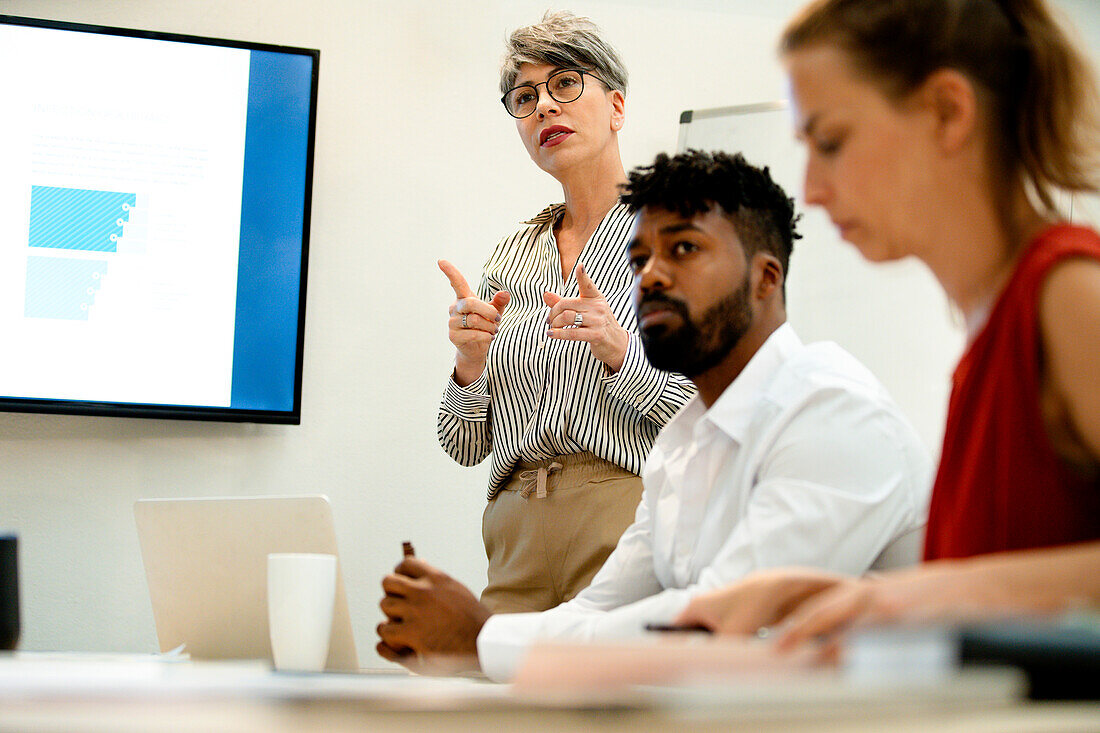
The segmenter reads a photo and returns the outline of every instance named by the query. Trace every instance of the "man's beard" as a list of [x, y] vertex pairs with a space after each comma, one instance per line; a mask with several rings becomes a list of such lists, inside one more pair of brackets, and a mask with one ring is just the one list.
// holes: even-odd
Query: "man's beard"
[[651, 303], [660, 303], [680, 315], [683, 324], [678, 327], [659, 325], [641, 331], [641, 338], [647, 358], [656, 369], [680, 373], [691, 379], [717, 366], [726, 357], [748, 330], [751, 324], [752, 314], [749, 298], [749, 280], [747, 276], [738, 288], [705, 312], [697, 322], [691, 320], [686, 304], [658, 292], [643, 298], [636, 307]]

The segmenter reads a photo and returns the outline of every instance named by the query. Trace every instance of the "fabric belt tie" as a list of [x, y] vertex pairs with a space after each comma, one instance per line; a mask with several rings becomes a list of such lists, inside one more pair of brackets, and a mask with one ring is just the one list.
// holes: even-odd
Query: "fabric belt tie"
[[550, 474], [561, 470], [564, 466], [555, 460], [546, 466], [540, 466], [536, 469], [523, 470], [518, 476], [523, 485], [519, 495], [524, 499], [529, 499], [531, 492], [535, 491], [536, 498], [543, 499], [547, 497], [547, 479]]

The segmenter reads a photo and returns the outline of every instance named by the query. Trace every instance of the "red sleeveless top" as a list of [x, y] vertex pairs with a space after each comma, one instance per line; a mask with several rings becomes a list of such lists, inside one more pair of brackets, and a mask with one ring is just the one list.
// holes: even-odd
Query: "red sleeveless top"
[[924, 559], [955, 558], [993, 552], [1033, 548], [1100, 539], [1100, 479], [1086, 478], [1068, 466], [1055, 452], [1045, 431], [1040, 410], [1040, 387], [1044, 361], [1039, 319], [1039, 299], [1044, 279], [1055, 264], [1068, 258], [1088, 258], [1100, 261], [1100, 237], [1092, 230], [1061, 224], [1047, 229], [1027, 246], [1007, 286], [998, 299], [987, 322], [959, 362], [954, 375], [941, 460], [932, 495]]

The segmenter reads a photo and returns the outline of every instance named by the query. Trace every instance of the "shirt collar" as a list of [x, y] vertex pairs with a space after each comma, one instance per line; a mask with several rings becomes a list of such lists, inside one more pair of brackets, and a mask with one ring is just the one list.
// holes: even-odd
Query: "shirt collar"
[[533, 225], [544, 225], [555, 221], [564, 211], [565, 207], [565, 203], [556, 203], [548, 206], [542, 210], [538, 215], [522, 223]]
[[702, 417], [709, 420], [717, 427], [739, 443], [743, 443], [748, 428], [755, 416], [756, 406], [782, 366], [790, 357], [803, 348], [803, 344], [789, 323], [784, 323], [772, 333], [756, 352], [740, 373]]
[[[521, 223], [529, 225], [544, 225], [551, 224], [557, 220], [564, 212], [566, 207], [566, 203], [557, 203], [549, 205], [534, 217]], [[626, 209], [626, 205], [618, 200], [608, 211], [604, 218], [604, 220], [620, 209]]]

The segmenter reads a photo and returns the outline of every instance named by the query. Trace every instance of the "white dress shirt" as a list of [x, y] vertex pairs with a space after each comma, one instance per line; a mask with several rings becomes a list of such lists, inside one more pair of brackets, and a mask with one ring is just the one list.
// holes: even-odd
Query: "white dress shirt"
[[499, 614], [490, 617], [477, 639], [480, 663], [490, 679], [511, 679], [531, 642], [541, 639], [584, 641], [638, 636], [647, 622], [670, 622], [695, 594], [726, 585], [758, 569], [781, 566], [810, 566], [858, 576], [869, 569], [915, 563], [919, 558], [932, 475], [931, 459], [914, 429], [871, 372], [833, 342], [803, 345], [789, 324], [777, 329], [708, 411], [697, 395], [662, 430], [645, 465], [643, 495], [635, 519], [589, 587], [569, 602], [541, 613]]

